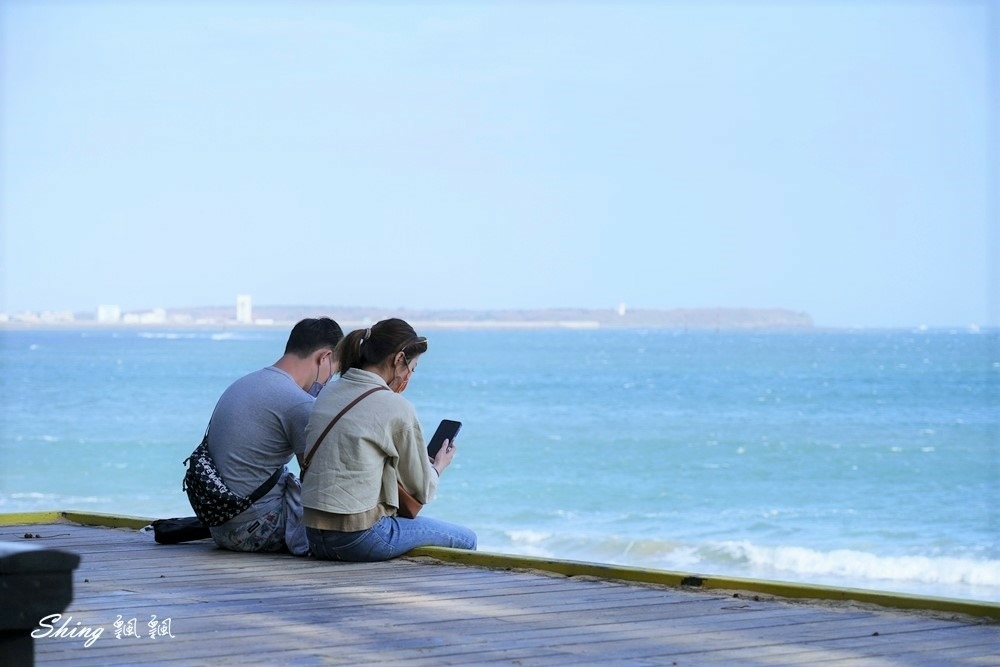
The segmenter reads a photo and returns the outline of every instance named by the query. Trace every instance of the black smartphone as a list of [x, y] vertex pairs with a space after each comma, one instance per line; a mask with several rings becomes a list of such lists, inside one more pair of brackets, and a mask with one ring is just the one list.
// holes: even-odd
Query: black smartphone
[[453, 443], [462, 425], [461, 422], [446, 419], [441, 421], [430, 441], [427, 448], [430, 458], [434, 459], [446, 439]]

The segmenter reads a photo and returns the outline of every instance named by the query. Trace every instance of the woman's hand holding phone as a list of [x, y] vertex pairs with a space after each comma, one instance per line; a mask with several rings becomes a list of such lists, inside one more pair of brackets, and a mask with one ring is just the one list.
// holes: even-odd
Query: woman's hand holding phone
[[433, 459], [432, 467], [441, 475], [451, 462], [455, 454], [456, 446], [450, 440], [445, 439], [437, 454]]
[[454, 440], [461, 428], [461, 422], [446, 419], [441, 421], [428, 446], [428, 454], [434, 468], [440, 475], [450, 464], [455, 452]]

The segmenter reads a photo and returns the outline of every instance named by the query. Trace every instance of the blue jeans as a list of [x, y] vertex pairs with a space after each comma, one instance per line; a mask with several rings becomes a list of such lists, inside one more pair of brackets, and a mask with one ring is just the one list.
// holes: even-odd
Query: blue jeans
[[415, 548], [423, 546], [436, 546], [475, 550], [478, 541], [474, 532], [460, 525], [425, 517], [410, 519], [385, 516], [368, 530], [353, 532], [344, 532], [307, 528], [306, 531], [312, 555], [320, 559], [359, 562], [383, 561], [400, 556]]

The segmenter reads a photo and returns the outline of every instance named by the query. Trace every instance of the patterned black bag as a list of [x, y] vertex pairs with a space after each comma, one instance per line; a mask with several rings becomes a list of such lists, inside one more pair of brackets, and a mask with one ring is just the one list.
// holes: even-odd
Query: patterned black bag
[[202, 442], [184, 462], [187, 467], [182, 486], [196, 515], [205, 526], [212, 527], [223, 524], [240, 514], [272, 489], [284, 470], [283, 466], [275, 471], [268, 479], [249, 496], [243, 496], [230, 490], [222, 479], [208, 450], [207, 431]]

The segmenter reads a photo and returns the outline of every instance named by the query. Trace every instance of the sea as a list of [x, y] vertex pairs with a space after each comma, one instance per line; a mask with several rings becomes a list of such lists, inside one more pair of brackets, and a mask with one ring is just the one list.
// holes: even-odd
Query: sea
[[[759, 332], [593, 329], [428, 329], [429, 347], [406, 391], [428, 435], [442, 418], [462, 421], [457, 454], [425, 514], [473, 527], [484, 551], [723, 576], [757, 578], [983, 601], [1000, 602], [1000, 332], [993, 330], [826, 330]], [[199, 442], [218, 396], [233, 380], [280, 358], [288, 332], [285, 328], [194, 329], [84, 328], [0, 330], [0, 513], [68, 509], [153, 518], [191, 515], [181, 484], [183, 461]]]

